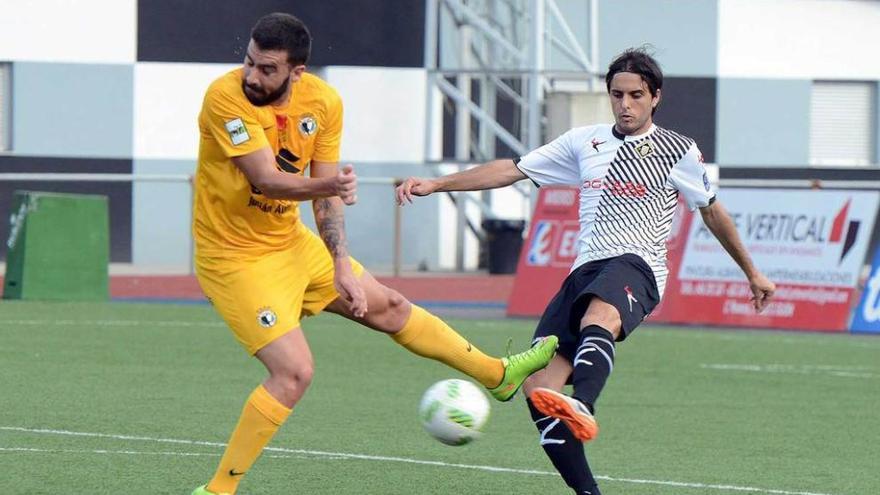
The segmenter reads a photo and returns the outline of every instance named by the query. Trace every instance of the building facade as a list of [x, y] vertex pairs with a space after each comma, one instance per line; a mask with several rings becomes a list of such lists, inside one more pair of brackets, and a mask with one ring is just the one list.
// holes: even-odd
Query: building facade
[[[255, 0], [245, 3], [222, 0], [43, 0], [36, 2], [0, 1], [0, 172], [192, 174], [198, 147], [196, 120], [205, 88], [216, 77], [241, 63], [252, 24], [264, 13], [287, 10], [305, 20], [314, 35], [311, 68], [338, 89], [345, 103], [342, 159], [355, 163], [359, 177], [400, 177], [432, 174], [424, 160], [442, 158], [426, 151], [425, 127], [427, 82], [424, 57], [426, 5], [431, 2], [393, 0], [302, 2]], [[872, 53], [880, 43], [880, 2], [843, 0], [599, 0], [599, 67], [606, 67], [614, 55], [628, 47], [650, 44], [666, 73], [663, 104], [656, 121], [696, 138], [707, 160], [724, 167], [790, 167], [798, 170], [816, 165], [875, 168], [880, 161], [879, 58]], [[111, 260], [159, 269], [189, 266], [190, 185], [185, 182], [42, 183], [0, 182], [0, 232], [7, 232], [11, 191], [22, 188], [107, 194], [111, 200]], [[378, 272], [391, 268], [394, 209], [390, 184], [363, 184], [359, 205], [346, 211], [353, 253]], [[451, 268], [448, 199], [437, 195], [402, 211], [403, 267]], [[587, 0], [555, 0], [586, 45]], [[502, 215], [522, 216], [521, 206], [507, 210], [500, 194], [493, 207]]]

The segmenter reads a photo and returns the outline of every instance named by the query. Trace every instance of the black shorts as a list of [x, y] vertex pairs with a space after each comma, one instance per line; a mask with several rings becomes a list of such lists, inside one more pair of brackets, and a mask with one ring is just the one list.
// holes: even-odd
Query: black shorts
[[641, 257], [633, 254], [625, 254], [615, 257], [586, 263], [571, 272], [545, 310], [535, 332], [535, 338], [556, 335], [561, 343], [557, 352], [572, 361], [579, 343], [580, 322], [585, 313], [591, 299], [597, 297], [617, 308], [622, 322], [622, 330], [617, 340], [623, 341], [658, 304], [660, 298], [652, 270]]

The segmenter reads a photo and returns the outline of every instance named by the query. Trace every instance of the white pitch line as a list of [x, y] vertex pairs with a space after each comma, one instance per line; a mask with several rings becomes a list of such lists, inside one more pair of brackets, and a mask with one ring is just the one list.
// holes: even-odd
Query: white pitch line
[[[365, 460], [387, 462], [396, 462], [420, 465], [530, 475], [544, 475], [559, 476], [555, 472], [481, 465], [475, 465], [423, 460], [400, 457], [382, 456], [271, 447], [265, 447], [265, 451], [325, 458]], [[733, 485], [725, 485], [659, 480], [635, 479], [599, 475], [597, 479], [615, 482], [649, 485], [742, 492], [776, 495], [832, 495], [825, 493], [782, 490]], [[10, 426], [0, 426], [0, 431], [12, 431], [30, 433], [112, 439], [220, 447], [226, 447], [224, 443], [179, 439], [85, 432], [49, 429], [39, 429]], [[115, 453], [112, 451], [101, 451], [101, 453]], [[134, 451], [117, 451], [125, 453]]]
[[[680, 330], [664, 331], [666, 327], [653, 327], [641, 334], [650, 338], [666, 338], [671, 337], [691, 340], [696, 339], [716, 340], [748, 343], [757, 338], [765, 338], [777, 344], [816, 345], [822, 346], [837, 345], [848, 347], [875, 349], [880, 349], [880, 340], [867, 336], [857, 336], [842, 332], [833, 334], [810, 331], [784, 330], [768, 330], [711, 328], [707, 329], [687, 328]], [[814, 339], [800, 337], [821, 337]]]
[[[133, 451], [129, 450], [87, 449], [46, 449], [22, 447], [0, 447], [0, 453], [7, 452], [42, 453], [59, 454], [71, 453], [76, 454], [107, 454], [130, 455], [161, 456], [204, 457], [221, 457], [220, 453], [175, 452], [167, 451]], [[314, 457], [303, 455], [265, 455], [266, 458], [289, 459], [311, 459]], [[342, 458], [326, 458], [330, 460]]]
[[775, 364], [736, 364], [714, 363], [703, 363], [699, 366], [704, 369], [709, 369], [719, 371], [734, 371], [768, 373], [799, 374], [800, 375], [825, 375], [846, 378], [860, 378], [867, 379], [878, 378], [877, 374], [869, 372], [872, 368], [860, 366], [795, 365]]
[[58, 320], [0, 320], [0, 326], [8, 325], [12, 326], [87, 326], [91, 327], [98, 326], [144, 326], [153, 327], [157, 326], [166, 327], [222, 327], [226, 325], [221, 322], [198, 322], [167, 320]]
[[174, 456], [201, 456], [220, 457], [220, 454], [206, 453], [180, 452], [144, 451], [117, 450], [97, 449], [90, 450], [74, 449], [47, 449], [20, 447], [0, 447], [0, 452], [48, 453], [53, 453], [96, 454], [113, 454], [136, 455], [151, 455]]

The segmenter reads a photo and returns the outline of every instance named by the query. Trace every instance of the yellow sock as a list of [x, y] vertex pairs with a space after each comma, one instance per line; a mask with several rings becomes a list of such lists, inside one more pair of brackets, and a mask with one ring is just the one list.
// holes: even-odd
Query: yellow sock
[[247, 401], [216, 472], [206, 488], [213, 493], [223, 493], [234, 494], [243, 476], [250, 468], [281, 425], [292, 411], [273, 398], [261, 384], [252, 392]]
[[504, 370], [500, 359], [488, 356], [471, 344], [439, 318], [420, 307], [413, 304], [411, 314], [402, 330], [395, 334], [391, 334], [391, 338], [408, 350], [418, 355], [437, 360], [468, 375], [487, 387], [495, 387], [502, 381]]

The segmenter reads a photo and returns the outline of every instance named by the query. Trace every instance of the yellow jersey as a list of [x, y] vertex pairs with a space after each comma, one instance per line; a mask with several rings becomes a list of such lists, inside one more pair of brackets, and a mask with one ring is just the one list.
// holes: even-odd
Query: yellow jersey
[[304, 72], [298, 81], [291, 84], [291, 95], [287, 107], [255, 106], [249, 102], [242, 89], [242, 71], [240, 67], [220, 77], [210, 85], [205, 95], [199, 118], [200, 141], [197, 170], [194, 180], [193, 233], [197, 257], [233, 259], [258, 256], [289, 246], [291, 238], [300, 227], [298, 201], [269, 199], [247, 181], [246, 175], [231, 161], [233, 157], [245, 155], [267, 146], [271, 148], [276, 159], [276, 167], [284, 172], [302, 175], [312, 160], [337, 163], [342, 130], [342, 102], [336, 90], [316, 76]]

